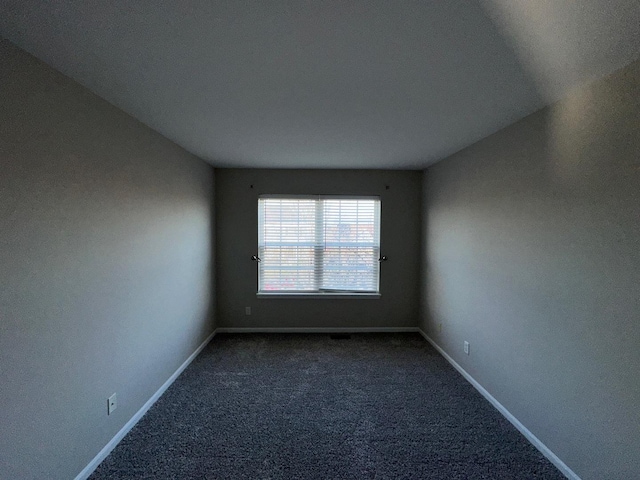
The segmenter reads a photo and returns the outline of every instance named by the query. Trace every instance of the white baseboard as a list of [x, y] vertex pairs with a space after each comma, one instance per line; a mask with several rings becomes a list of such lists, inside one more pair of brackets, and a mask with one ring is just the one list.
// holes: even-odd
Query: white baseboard
[[556, 455], [512, 414], [480, 384], [422, 330], [418, 329], [419, 333], [485, 398], [508, 420], [523, 434], [531, 444], [535, 447], [570, 480], [581, 480], [579, 476], [574, 472]]
[[216, 329], [216, 333], [378, 333], [385, 332], [383, 333], [419, 332], [418, 327], [284, 327], [280, 328], [264, 327], [224, 327]]
[[171, 376], [135, 414], [107, 444], [91, 461], [75, 478], [75, 480], [86, 480], [100, 464], [135, 425], [149, 409], [207, 345], [213, 338], [216, 334], [218, 330], [214, 330], [202, 343], [180, 366]]

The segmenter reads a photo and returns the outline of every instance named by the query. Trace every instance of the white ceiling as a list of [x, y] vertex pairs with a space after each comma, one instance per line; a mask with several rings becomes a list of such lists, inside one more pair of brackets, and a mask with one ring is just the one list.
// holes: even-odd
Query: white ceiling
[[95, 0], [0, 0], [0, 34], [213, 165], [230, 167], [311, 168], [420, 168], [439, 160], [565, 95], [571, 88], [610, 73], [640, 56], [640, 9], [636, 0], [366, 0], [292, 0], [288, 1], [210, 0], [173, 1]]

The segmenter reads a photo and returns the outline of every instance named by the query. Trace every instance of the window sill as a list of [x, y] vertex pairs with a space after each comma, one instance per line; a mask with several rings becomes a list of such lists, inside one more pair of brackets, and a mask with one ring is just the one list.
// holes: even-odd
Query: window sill
[[369, 299], [381, 299], [381, 293], [355, 293], [351, 292], [347, 293], [319, 293], [315, 292], [311, 293], [289, 293], [285, 292], [279, 293], [276, 292], [272, 293], [265, 293], [257, 292], [256, 297], [260, 299]]

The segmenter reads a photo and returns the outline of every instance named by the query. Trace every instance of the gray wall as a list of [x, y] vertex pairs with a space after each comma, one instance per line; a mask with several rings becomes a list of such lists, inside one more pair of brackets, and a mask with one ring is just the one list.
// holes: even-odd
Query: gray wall
[[[421, 173], [413, 171], [283, 170], [216, 169], [216, 176], [218, 315], [219, 327], [278, 327], [289, 328], [312, 327], [416, 327], [418, 322], [419, 262], [416, 255], [419, 250]], [[381, 266], [381, 299], [257, 299], [257, 266], [249, 259], [257, 250], [257, 228], [258, 198], [259, 194], [352, 194], [381, 196], [381, 252], [390, 259]], [[245, 316], [245, 306], [252, 306], [252, 316]]]
[[[213, 169], [209, 166], [67, 78], [7, 42], [0, 41], [0, 479], [67, 479], [75, 477], [213, 330], [212, 293]], [[120, 406], [110, 417], [106, 413], [106, 398], [117, 391]]]
[[[516, 417], [583, 479], [636, 479], [640, 471], [640, 141], [640, 61], [511, 126], [428, 169], [424, 178], [424, 214], [422, 326], [430, 336]], [[471, 355], [463, 355], [463, 340], [471, 342]]]

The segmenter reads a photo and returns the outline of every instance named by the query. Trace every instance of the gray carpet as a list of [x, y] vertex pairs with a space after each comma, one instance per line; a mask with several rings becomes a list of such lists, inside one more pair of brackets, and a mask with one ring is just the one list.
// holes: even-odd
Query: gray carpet
[[563, 475], [531, 445], [418, 334], [355, 334], [349, 339], [334, 339], [322, 334], [252, 334], [230, 335], [218, 335], [95, 471], [90, 479], [387, 479], [563, 479]]

